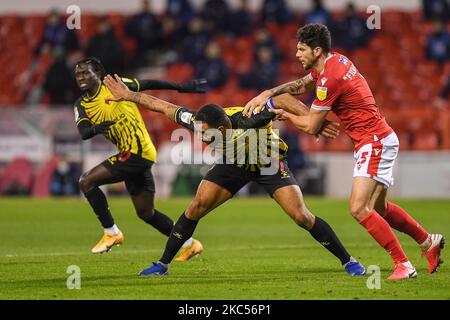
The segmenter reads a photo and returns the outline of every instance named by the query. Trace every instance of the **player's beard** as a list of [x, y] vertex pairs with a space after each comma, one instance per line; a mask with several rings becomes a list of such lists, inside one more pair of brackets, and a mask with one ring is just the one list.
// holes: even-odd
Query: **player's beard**
[[319, 57], [313, 57], [313, 59], [309, 62], [305, 62], [305, 64], [303, 66], [304, 70], [311, 70], [309, 69], [313, 68], [317, 61], [318, 61]]

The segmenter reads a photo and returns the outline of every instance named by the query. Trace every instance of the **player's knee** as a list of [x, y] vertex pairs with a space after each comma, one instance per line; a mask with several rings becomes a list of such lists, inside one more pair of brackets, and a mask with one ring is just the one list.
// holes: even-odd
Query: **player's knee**
[[144, 221], [147, 222], [151, 219], [154, 214], [154, 210], [153, 207], [149, 207], [151, 208], [140, 208], [136, 209], [136, 212], [139, 218]]
[[189, 219], [193, 220], [197, 220], [200, 218], [207, 212], [208, 208], [202, 201], [194, 199], [188, 208], [185, 213], [185, 216]]
[[291, 212], [293, 213], [291, 216], [295, 223], [299, 226], [303, 228], [308, 229], [308, 227], [312, 227], [314, 223], [314, 217], [311, 213], [306, 206], [302, 205], [301, 206], [293, 208]]
[[314, 224], [314, 217], [309, 210], [305, 207], [304, 207], [297, 210], [294, 216], [294, 219], [295, 223], [301, 227], [309, 230]]
[[83, 173], [80, 178], [79, 181], [79, 186], [80, 190], [84, 193], [88, 192], [94, 186], [92, 183], [92, 182], [87, 173]]
[[353, 217], [359, 221], [362, 217], [366, 215], [368, 210], [367, 211], [367, 206], [364, 204], [356, 202], [352, 202], [349, 207], [350, 213], [352, 216]]

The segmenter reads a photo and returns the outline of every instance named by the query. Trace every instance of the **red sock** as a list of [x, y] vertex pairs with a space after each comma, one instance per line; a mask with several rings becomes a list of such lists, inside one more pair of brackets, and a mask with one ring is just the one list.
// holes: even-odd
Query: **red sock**
[[405, 211], [400, 207], [393, 203], [387, 202], [387, 207], [384, 218], [389, 224], [393, 228], [410, 236], [419, 244], [422, 244], [428, 237], [429, 233], [422, 227]]
[[408, 259], [399, 242], [389, 225], [375, 210], [372, 210], [367, 216], [360, 221], [360, 223], [370, 234], [391, 256], [395, 264], [402, 263], [408, 261]]

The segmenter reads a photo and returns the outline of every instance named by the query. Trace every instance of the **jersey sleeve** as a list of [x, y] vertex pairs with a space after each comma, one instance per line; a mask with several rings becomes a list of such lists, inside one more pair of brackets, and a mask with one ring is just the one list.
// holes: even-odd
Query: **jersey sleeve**
[[121, 78], [122, 82], [132, 91], [138, 92], [141, 91], [141, 85], [139, 81], [137, 79]]
[[317, 110], [324, 111], [328, 111], [332, 109], [333, 103], [337, 100], [341, 93], [340, 87], [337, 78], [321, 78], [316, 84], [315, 99], [312, 104], [311, 108]]
[[161, 80], [141, 80], [135, 79], [121, 78], [124, 83], [126, 84], [129, 89], [136, 92], [148, 90], [176, 90], [178, 91], [182, 89], [182, 85], [176, 82]]
[[194, 131], [194, 124], [196, 112], [183, 107], [180, 107], [180, 108], [176, 110], [174, 120], [179, 124], [192, 131]]
[[242, 114], [242, 110], [229, 115], [232, 121], [236, 126], [236, 128], [241, 129], [261, 128], [266, 126], [269, 123], [275, 118], [276, 114], [269, 111], [271, 107], [269, 103], [264, 106], [263, 110], [258, 113], [253, 113], [251, 117], [247, 117]]
[[77, 126], [84, 121], [91, 123], [91, 122], [85, 111], [84, 107], [81, 104], [82, 98], [84, 97], [82, 97], [76, 101], [74, 105], [75, 122]]

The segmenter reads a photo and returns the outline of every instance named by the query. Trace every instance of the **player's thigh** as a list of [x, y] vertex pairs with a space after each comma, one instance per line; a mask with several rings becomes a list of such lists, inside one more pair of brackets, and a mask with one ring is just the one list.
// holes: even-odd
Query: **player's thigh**
[[126, 188], [128, 192], [132, 197], [136, 197], [142, 193], [147, 193], [154, 194], [156, 189], [153, 175], [151, 171], [151, 167], [144, 167], [136, 172], [127, 172], [122, 174], [126, 177], [124, 180]]
[[90, 189], [94, 187], [118, 182], [123, 181], [123, 177], [119, 175], [116, 175], [110, 170], [102, 163], [89, 170], [82, 174], [79, 180], [79, 184], [81, 191], [86, 192]]
[[384, 187], [378, 195], [374, 201], [374, 209], [382, 216], [384, 216], [386, 211], [387, 205], [387, 200], [388, 188]]
[[359, 221], [363, 219], [374, 207], [376, 200], [384, 189], [384, 185], [376, 180], [370, 178], [357, 176], [353, 178], [352, 189], [349, 204], [350, 211], [353, 217]]
[[209, 181], [203, 179], [200, 184], [197, 190], [196, 194], [194, 198], [191, 202], [185, 213], [186, 217], [193, 220], [197, 220], [203, 217], [209, 212], [220, 205], [228, 200], [233, 197], [233, 194], [228, 190], [222, 186], [214, 182]]
[[272, 168], [270, 171], [261, 171], [250, 174], [250, 180], [255, 182], [262, 186], [268, 194], [272, 197], [277, 190], [289, 186], [298, 186], [297, 180], [293, 174], [289, 169], [287, 161], [284, 159], [278, 162], [275, 168], [275, 172], [272, 172]]
[[249, 174], [243, 167], [239, 167], [235, 165], [231, 164], [216, 164], [211, 168], [209, 170], [203, 180], [205, 180], [216, 184], [229, 191], [233, 197], [235, 194], [250, 181]]
[[315, 219], [313, 214], [308, 210], [305, 204], [304, 199], [300, 187], [297, 185], [290, 185], [278, 189], [274, 192], [272, 196], [274, 199], [287, 214], [298, 224], [303, 226], [309, 230], [314, 224]]

